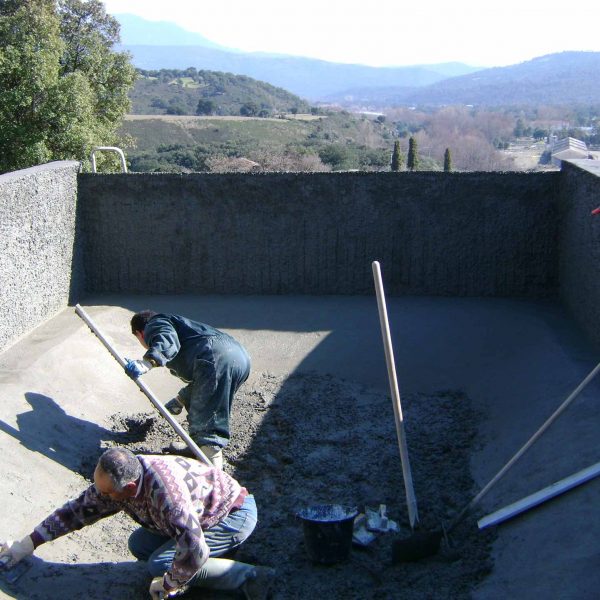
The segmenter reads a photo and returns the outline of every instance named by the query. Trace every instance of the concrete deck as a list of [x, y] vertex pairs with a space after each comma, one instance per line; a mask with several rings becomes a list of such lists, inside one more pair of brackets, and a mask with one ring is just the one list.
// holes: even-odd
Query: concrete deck
[[[480, 433], [481, 447], [472, 458], [472, 471], [481, 488], [541, 425], [598, 362], [600, 357], [557, 303], [494, 299], [390, 298], [388, 304], [401, 393], [431, 392], [443, 389], [463, 389], [484, 415]], [[70, 307], [0, 354], [0, 443], [4, 459], [0, 467], [3, 509], [0, 513], [0, 537], [19, 537], [85, 485], [76, 470], [84, 453], [95, 454], [99, 441], [109, 436], [107, 417], [113, 413], [152, 410], [148, 401], [121, 372], [117, 364]], [[123, 356], [138, 357], [141, 349], [129, 332], [128, 321], [132, 311], [149, 308], [184, 314], [231, 332], [247, 346], [253, 359], [253, 375], [267, 371], [276, 375], [297, 370], [327, 373], [384, 390], [388, 388], [375, 297], [123, 296], [90, 298], [82, 304]], [[477, 599], [597, 599], [600, 586], [600, 521], [597, 516], [600, 499], [600, 477], [498, 528], [494, 570], [473, 596]], [[490, 512], [599, 461], [598, 441], [600, 381], [594, 381], [482, 502], [478, 515]], [[99, 524], [40, 548], [36, 554], [46, 561], [69, 563], [129, 560], [125, 547], [120, 555], [103, 552], [103, 530]], [[159, 397], [166, 399], [178, 388], [177, 381], [162, 370], [149, 373], [147, 382]], [[0, 581], [0, 597], [14, 597], [7, 586]], [[45, 583], [51, 598], [52, 580]], [[71, 592], [78, 580], [74, 573]]]

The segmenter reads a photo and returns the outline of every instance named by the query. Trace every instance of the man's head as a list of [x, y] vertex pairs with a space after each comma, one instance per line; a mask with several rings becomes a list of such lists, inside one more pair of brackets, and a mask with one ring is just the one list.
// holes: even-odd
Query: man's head
[[131, 497], [135, 495], [137, 488], [137, 482], [142, 474], [142, 469], [141, 464], [133, 453], [125, 448], [116, 447], [110, 449], [103, 453], [99, 460], [94, 473], [94, 484], [98, 492], [102, 495], [108, 496], [113, 500], [123, 500]]
[[147, 347], [143, 336], [144, 330], [149, 320], [158, 313], [154, 311], [149, 310], [145, 310], [135, 313], [132, 317], [130, 322], [131, 328], [133, 334], [144, 347]]

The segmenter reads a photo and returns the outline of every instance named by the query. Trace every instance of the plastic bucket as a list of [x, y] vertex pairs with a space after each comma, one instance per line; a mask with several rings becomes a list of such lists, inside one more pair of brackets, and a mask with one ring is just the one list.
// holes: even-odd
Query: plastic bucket
[[302, 510], [297, 513], [303, 524], [305, 547], [308, 555], [314, 564], [334, 564], [346, 560], [349, 556], [352, 544], [353, 528], [353, 522], [358, 512], [357, 508], [338, 505], [316, 505]]

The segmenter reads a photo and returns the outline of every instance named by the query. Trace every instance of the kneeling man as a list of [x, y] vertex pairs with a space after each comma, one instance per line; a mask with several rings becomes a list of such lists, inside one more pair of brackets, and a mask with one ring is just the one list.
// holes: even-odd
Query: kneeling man
[[68, 502], [50, 515], [21, 541], [3, 543], [0, 552], [0, 561], [6, 561], [9, 568], [30, 554], [40, 545], [121, 511], [125, 512], [141, 525], [129, 538], [129, 549], [136, 558], [146, 561], [153, 579], [149, 591], [152, 599], [167, 598], [194, 586], [243, 592], [247, 599], [267, 599], [274, 577], [274, 570], [217, 557], [224, 555], [244, 542], [256, 527], [257, 513], [253, 496], [233, 478], [220, 469], [207, 466], [193, 459], [181, 456], [136, 455], [124, 448], [115, 447], [106, 451], [100, 458], [94, 473], [94, 483], [77, 498]]

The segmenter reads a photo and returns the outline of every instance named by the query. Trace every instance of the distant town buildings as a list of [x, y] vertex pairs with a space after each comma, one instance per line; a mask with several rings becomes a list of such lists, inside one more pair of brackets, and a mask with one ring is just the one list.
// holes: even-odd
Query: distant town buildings
[[557, 140], [555, 136], [550, 136], [549, 141], [549, 150], [551, 154], [551, 163], [560, 168], [562, 160], [575, 159], [595, 159], [596, 157], [589, 151], [585, 142], [571, 137], [564, 138]]

